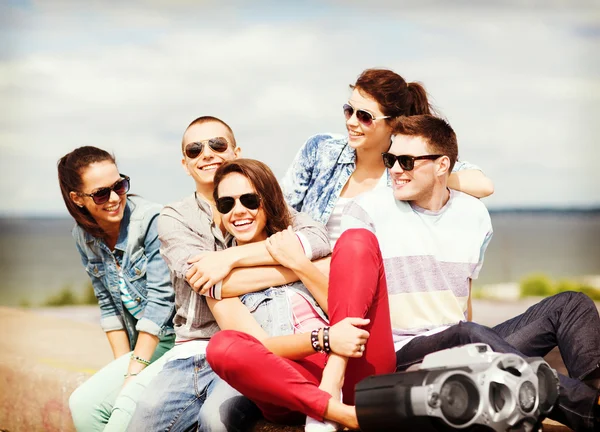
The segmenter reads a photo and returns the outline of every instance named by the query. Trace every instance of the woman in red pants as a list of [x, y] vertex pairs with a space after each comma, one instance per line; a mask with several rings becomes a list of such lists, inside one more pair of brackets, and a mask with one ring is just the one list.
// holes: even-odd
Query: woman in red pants
[[[337, 242], [331, 261], [329, 280], [307, 258], [289, 225], [289, 214], [280, 188], [271, 170], [259, 161], [238, 159], [223, 164], [216, 173], [214, 198], [224, 227], [235, 239], [238, 245], [267, 240], [268, 250], [280, 264], [295, 271], [314, 299], [329, 316], [329, 324], [323, 319], [313, 301], [291, 285], [273, 289], [267, 299], [260, 304], [269, 316], [270, 326], [260, 326], [239, 298], [218, 300], [206, 298], [222, 331], [212, 337], [207, 349], [207, 359], [214, 371], [232, 386], [255, 402], [268, 420], [280, 423], [295, 423], [308, 416], [319, 421], [307, 423], [307, 430], [334, 430], [335, 423], [319, 423], [325, 419], [353, 429], [358, 427], [354, 405], [354, 385], [369, 375], [394, 372], [395, 368], [395, 354], [393, 345], [386, 283], [382, 259], [376, 237], [366, 230], [348, 230]], [[340, 402], [340, 390], [344, 398]]]

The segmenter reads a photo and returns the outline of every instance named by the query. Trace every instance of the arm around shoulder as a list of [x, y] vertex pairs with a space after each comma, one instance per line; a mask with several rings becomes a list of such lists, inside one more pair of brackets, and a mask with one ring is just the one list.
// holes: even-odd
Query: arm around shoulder
[[494, 185], [491, 179], [488, 178], [479, 167], [464, 161], [457, 161], [454, 167], [453, 171], [448, 180], [448, 187], [460, 191], [478, 198], [483, 198], [492, 195], [494, 192]]

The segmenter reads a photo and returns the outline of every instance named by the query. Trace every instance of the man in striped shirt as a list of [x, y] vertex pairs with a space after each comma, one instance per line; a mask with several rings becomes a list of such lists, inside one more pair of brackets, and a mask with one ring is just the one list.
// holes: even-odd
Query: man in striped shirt
[[352, 228], [365, 228], [375, 233], [379, 241], [385, 269], [398, 371], [422, 361], [423, 357], [432, 352], [474, 342], [488, 343], [495, 351], [515, 353], [522, 356], [543, 356], [558, 345], [571, 377], [560, 376], [561, 387], [558, 405], [552, 413], [551, 417], [577, 430], [597, 430], [598, 391], [597, 385], [600, 357], [600, 318], [593, 302], [582, 293], [563, 293], [546, 299], [529, 309], [525, 313], [491, 329], [471, 322], [471, 281], [477, 277], [483, 263], [484, 252], [492, 236], [491, 219], [485, 207], [478, 199], [447, 188], [447, 180], [458, 155], [456, 135], [448, 123], [432, 116], [412, 116], [399, 119], [395, 129], [397, 133], [388, 152], [381, 155], [392, 179], [393, 194], [388, 188], [377, 188], [360, 196], [345, 207], [342, 222], [342, 231]]

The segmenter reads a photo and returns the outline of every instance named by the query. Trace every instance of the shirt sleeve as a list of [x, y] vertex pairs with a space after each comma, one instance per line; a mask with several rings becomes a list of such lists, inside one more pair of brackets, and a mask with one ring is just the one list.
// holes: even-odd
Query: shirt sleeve
[[76, 247], [81, 259], [83, 265], [90, 278], [95, 295], [97, 299], [101, 314], [100, 315], [100, 324], [102, 329], [106, 332], [110, 331], [121, 330], [125, 328], [122, 318], [109, 291], [101, 280], [101, 275], [95, 276], [90, 273], [93, 262], [91, 265], [86, 254], [81, 248], [76, 237]]
[[144, 316], [137, 322], [136, 329], [153, 335], [160, 336], [165, 328], [171, 323], [174, 307], [174, 291], [172, 286], [168, 267], [159, 252], [160, 243], [157, 230], [157, 221], [158, 215], [155, 213], [151, 218], [144, 242], [145, 254], [147, 258], [146, 271], [146, 278], [147, 300], [144, 310]]
[[457, 160], [454, 165], [452, 172], [457, 172], [465, 170], [478, 170], [483, 172], [483, 170], [478, 166], [469, 162], [465, 161]]
[[[158, 236], [160, 240], [160, 252], [170, 270], [178, 278], [187, 282], [186, 275], [191, 266], [188, 262], [189, 258], [200, 253], [215, 251], [215, 242], [209, 225], [205, 226], [200, 225], [195, 229], [190, 226], [184, 214], [172, 207], [166, 206], [159, 215], [158, 220]], [[220, 283], [219, 283], [207, 291], [206, 296], [220, 298]]]
[[491, 220], [489, 214], [487, 214], [487, 217], [482, 227], [482, 233], [485, 233], [483, 240], [481, 244], [478, 263], [472, 273], [471, 278], [473, 280], [477, 279], [480, 271], [483, 265], [485, 252], [492, 238], [493, 234], [493, 229], [491, 224]]
[[301, 211], [303, 206], [303, 202], [312, 179], [313, 169], [316, 163], [318, 142], [322, 139], [319, 134], [308, 139], [298, 152], [280, 183], [287, 203], [297, 211]]
[[330, 242], [326, 227], [322, 224], [313, 220], [308, 214], [299, 212], [290, 207], [290, 211], [292, 216], [293, 228], [297, 235], [304, 249], [306, 256], [311, 260], [313, 260], [327, 256], [331, 253], [331, 249]]

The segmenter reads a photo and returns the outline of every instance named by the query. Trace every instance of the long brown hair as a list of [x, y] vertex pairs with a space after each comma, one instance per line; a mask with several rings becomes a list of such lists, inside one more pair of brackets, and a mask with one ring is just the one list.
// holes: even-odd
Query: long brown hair
[[214, 187], [213, 196], [215, 201], [219, 198], [218, 191], [218, 187], [220, 183], [228, 174], [235, 173], [241, 174], [247, 178], [253, 186], [260, 198], [262, 207], [266, 216], [266, 231], [268, 236], [286, 229], [291, 223], [291, 216], [284, 198], [283, 193], [274, 174], [267, 165], [259, 161], [251, 159], [240, 158], [226, 162], [219, 167], [214, 176]]
[[350, 85], [350, 89], [357, 89], [371, 97], [380, 105], [384, 115], [392, 117], [385, 121], [390, 124], [393, 117], [417, 115], [429, 114], [433, 114], [433, 109], [429, 103], [426, 90], [420, 83], [416, 82], [407, 83], [404, 78], [392, 71], [387, 69], [367, 69], [361, 73], [354, 85]]
[[114, 156], [104, 150], [91, 146], [84, 146], [76, 149], [59, 159], [58, 164], [58, 178], [62, 196], [68, 211], [75, 220], [78, 225], [91, 235], [98, 238], [103, 238], [107, 235], [91, 215], [86, 207], [80, 207], [74, 203], [70, 196], [70, 192], [81, 192], [82, 186], [82, 175], [85, 170], [90, 164], [107, 161], [116, 164]]

